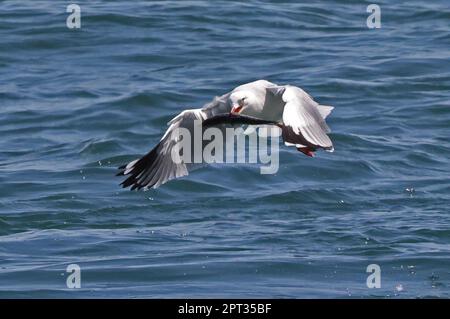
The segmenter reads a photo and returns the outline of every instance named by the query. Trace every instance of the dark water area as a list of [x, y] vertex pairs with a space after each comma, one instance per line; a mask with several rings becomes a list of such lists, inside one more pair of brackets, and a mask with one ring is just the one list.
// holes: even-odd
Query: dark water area
[[[366, 25], [368, 1], [292, 2], [232, 1], [77, 1], [81, 8], [81, 28], [71, 30], [66, 27], [66, 1], [0, 1], [0, 297], [139, 297], [265, 297], [298, 298], [399, 297], [450, 297], [450, 9], [447, 1], [377, 1], [381, 9], [381, 29], [369, 29]], [[259, 79], [302, 87], [320, 103], [336, 107], [327, 120], [336, 151], [332, 153], [321, 152], [311, 159], [290, 148], [280, 147], [280, 170], [274, 175], [260, 175], [258, 164], [214, 164], [148, 192], [131, 192], [120, 188], [115, 168], [147, 152], [161, 137], [169, 120], [184, 109], [199, 107], [240, 84]], [[82, 289], [66, 288], [66, 266], [77, 263], [81, 268]], [[372, 263], [381, 267], [381, 288], [368, 289], [366, 267]]]

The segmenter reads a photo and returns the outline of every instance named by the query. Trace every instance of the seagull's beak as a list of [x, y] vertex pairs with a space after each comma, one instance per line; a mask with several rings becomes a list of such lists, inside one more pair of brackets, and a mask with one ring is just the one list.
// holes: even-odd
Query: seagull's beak
[[241, 105], [236, 105], [234, 106], [233, 106], [231, 110], [231, 114], [239, 114], [240, 110], [241, 111], [243, 106]]

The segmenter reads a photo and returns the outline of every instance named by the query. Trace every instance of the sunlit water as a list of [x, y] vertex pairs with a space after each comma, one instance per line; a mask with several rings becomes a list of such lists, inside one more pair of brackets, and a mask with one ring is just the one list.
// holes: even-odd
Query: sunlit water
[[[1, 1], [0, 12], [0, 297], [301, 297], [450, 297], [450, 31], [450, 10], [447, 1], [378, 1], [382, 11], [382, 29], [367, 29], [367, 5], [359, 1], [339, 1], [323, 3], [196, 1], [159, 2], [109, 1], [77, 1], [82, 11], [81, 30], [71, 30], [66, 27], [66, 1]], [[213, 165], [149, 192], [132, 192], [119, 188], [120, 178], [115, 177], [116, 167], [148, 151], [159, 140], [171, 118], [185, 108], [198, 107], [239, 84], [262, 78], [303, 87], [320, 103], [336, 107], [328, 120], [336, 150], [332, 153], [320, 152], [313, 160], [286, 146], [280, 149], [280, 169], [276, 175], [260, 175], [258, 165]], [[381, 289], [368, 289], [366, 268], [370, 263], [381, 266]], [[68, 289], [66, 267], [74, 263], [81, 267], [81, 289]]]

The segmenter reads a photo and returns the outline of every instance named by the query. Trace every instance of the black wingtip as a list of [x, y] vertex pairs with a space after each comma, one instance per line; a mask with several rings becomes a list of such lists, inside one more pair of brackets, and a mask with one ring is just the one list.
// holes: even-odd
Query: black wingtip
[[134, 163], [132, 167], [129, 167], [129, 171], [127, 168], [128, 163], [119, 167], [121, 171], [116, 174], [116, 176], [124, 176], [129, 175], [121, 184], [122, 188], [127, 188], [131, 186], [130, 190], [139, 190], [147, 186], [140, 183], [137, 178], [141, 173], [147, 169], [149, 169], [157, 158], [158, 154], [157, 150], [161, 143], [159, 143], [149, 152]]
[[126, 188], [136, 183], [136, 180], [134, 175], [132, 175], [122, 182], [123, 187]]
[[118, 172], [115, 176], [124, 176], [124, 174], [125, 176], [124, 171], [122, 171]]

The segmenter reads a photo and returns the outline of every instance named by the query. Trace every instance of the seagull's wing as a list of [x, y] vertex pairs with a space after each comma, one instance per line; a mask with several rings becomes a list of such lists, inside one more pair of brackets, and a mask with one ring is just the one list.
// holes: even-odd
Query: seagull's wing
[[194, 128], [196, 120], [201, 121], [220, 113], [230, 111], [227, 101], [227, 94], [220, 97], [217, 97], [211, 102], [207, 104], [201, 109], [186, 110], [182, 112], [174, 118], [168, 123], [169, 127], [160, 141], [152, 150], [141, 158], [133, 161], [124, 166], [118, 167], [121, 171], [116, 175], [124, 175], [129, 176], [120, 184], [125, 188], [130, 186], [132, 190], [144, 188], [156, 188], [168, 181], [172, 179], [181, 177], [189, 174], [189, 170], [194, 168], [194, 164], [181, 161], [174, 161], [172, 157], [172, 152], [177, 144], [180, 140], [179, 129], [187, 129], [191, 134], [191, 138], [194, 138]]
[[282, 117], [285, 127], [283, 130], [283, 138], [287, 146], [296, 146], [297, 148], [306, 147], [313, 149], [322, 148], [328, 151], [333, 151], [333, 144], [327, 134], [330, 130], [324, 119], [331, 113], [333, 107], [320, 105], [311, 98], [306, 92], [299, 88], [294, 86], [285, 86], [283, 90], [279, 91], [285, 104]]

